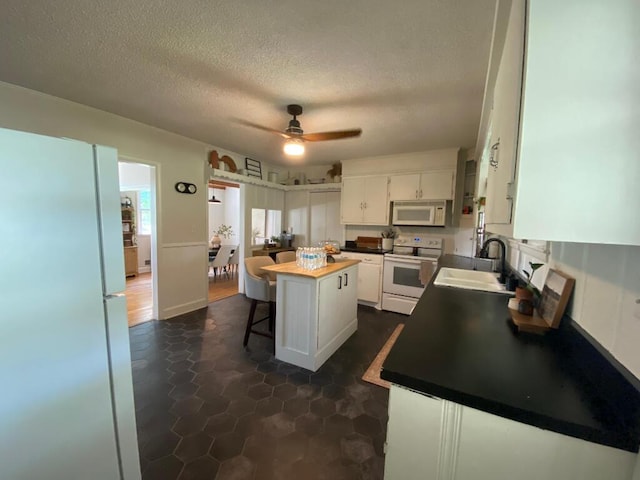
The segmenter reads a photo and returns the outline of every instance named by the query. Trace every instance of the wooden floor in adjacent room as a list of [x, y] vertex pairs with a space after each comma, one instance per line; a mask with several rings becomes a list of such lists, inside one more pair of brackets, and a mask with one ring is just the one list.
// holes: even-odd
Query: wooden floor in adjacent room
[[[148, 321], [153, 319], [152, 292], [152, 277], [151, 273], [142, 273], [134, 277], [128, 277], [126, 280], [126, 291], [128, 318], [128, 323], [129, 327]], [[224, 275], [214, 277], [210, 273], [209, 282], [208, 299], [209, 303], [234, 295], [238, 293], [238, 282], [237, 273], [232, 277]]]
[[133, 277], [126, 278], [126, 290], [128, 321], [129, 327], [151, 320], [153, 318], [152, 291], [152, 274], [150, 272], [139, 274]]

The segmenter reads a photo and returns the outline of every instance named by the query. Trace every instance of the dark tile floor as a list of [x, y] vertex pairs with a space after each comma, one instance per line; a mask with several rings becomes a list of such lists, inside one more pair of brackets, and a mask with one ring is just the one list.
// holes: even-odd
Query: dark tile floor
[[[137, 425], [143, 480], [248, 479], [382, 479], [384, 463], [383, 447], [386, 434], [388, 390], [362, 381], [361, 377], [397, 324], [407, 317], [366, 307], [358, 307], [358, 331], [315, 373], [275, 360], [270, 339], [252, 334], [247, 350], [242, 347], [242, 339], [250, 302], [241, 294], [211, 304], [208, 308], [166, 321], [154, 321], [132, 327], [130, 333]], [[266, 305], [261, 305], [257, 313], [266, 313]]]

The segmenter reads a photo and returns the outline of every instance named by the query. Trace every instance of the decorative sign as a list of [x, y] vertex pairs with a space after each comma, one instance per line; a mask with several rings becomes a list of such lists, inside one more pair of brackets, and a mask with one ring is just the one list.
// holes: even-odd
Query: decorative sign
[[575, 281], [574, 279], [559, 271], [550, 269], [547, 275], [538, 307], [538, 313], [547, 323], [552, 328], [558, 328], [561, 319], [563, 315]]
[[247, 175], [255, 177], [262, 179], [261, 165], [260, 161], [255, 160], [245, 157]]

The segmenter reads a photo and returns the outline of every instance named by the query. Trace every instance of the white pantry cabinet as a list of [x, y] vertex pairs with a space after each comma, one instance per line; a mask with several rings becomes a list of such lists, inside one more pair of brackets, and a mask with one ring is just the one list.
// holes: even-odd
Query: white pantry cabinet
[[387, 448], [385, 460], [385, 478], [392, 479], [415, 480], [443, 478], [462, 480], [513, 480], [563, 479], [572, 480], [631, 480], [636, 459], [636, 454], [535, 427], [484, 412], [453, 402], [420, 394], [392, 384], [389, 399], [389, 419], [387, 431]]
[[309, 196], [310, 216], [310, 245], [315, 246], [321, 241], [328, 240], [333, 240], [337, 241], [342, 245], [344, 242], [344, 227], [339, 223], [340, 213], [340, 207], [341, 191], [331, 191], [329, 192], [310, 192]]
[[636, 133], [640, 119], [640, 90], [628, 86], [640, 84], [640, 63], [631, 60], [630, 53], [637, 50], [636, 18], [640, 15], [640, 4], [635, 0], [600, 2], [538, 0], [534, 2], [513, 0], [503, 50], [491, 53], [502, 56], [493, 91], [493, 105], [490, 146], [500, 142], [494, 151], [499, 167], [487, 179], [486, 221], [488, 231], [519, 238], [559, 241], [640, 245], [640, 216], [633, 214], [638, 207], [637, 187], [640, 183], [640, 136]]
[[454, 198], [455, 182], [455, 170], [440, 170], [428, 172], [391, 175], [389, 183], [389, 201], [402, 200], [418, 200], [422, 199], [427, 200], [451, 200]]
[[341, 224], [347, 224], [376, 225], [388, 225], [389, 221], [388, 176], [343, 177], [341, 203]]

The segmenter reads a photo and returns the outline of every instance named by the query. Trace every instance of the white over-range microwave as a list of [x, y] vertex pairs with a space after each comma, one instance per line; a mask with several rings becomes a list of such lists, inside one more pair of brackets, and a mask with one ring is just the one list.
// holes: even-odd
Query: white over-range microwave
[[440, 201], [393, 201], [392, 225], [421, 226], [445, 226], [446, 218], [446, 200]]

